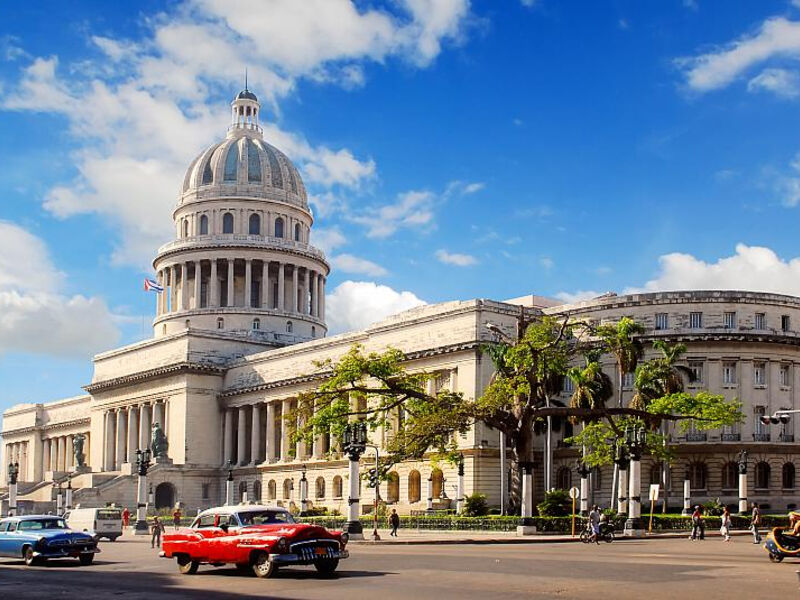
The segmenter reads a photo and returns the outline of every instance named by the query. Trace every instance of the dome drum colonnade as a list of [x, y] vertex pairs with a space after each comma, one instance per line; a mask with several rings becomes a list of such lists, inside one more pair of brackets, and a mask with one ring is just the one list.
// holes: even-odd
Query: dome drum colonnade
[[189, 328], [272, 332], [277, 340], [288, 342], [325, 336], [325, 283], [329, 268], [323, 253], [308, 243], [313, 217], [308, 206], [306, 191], [299, 173], [285, 155], [263, 140], [258, 118], [260, 106], [253, 92], [244, 89], [232, 102], [232, 122], [225, 140], [208, 148], [193, 161], [187, 172], [179, 202], [173, 214], [177, 239], [161, 247], [154, 262], [158, 283], [166, 289], [159, 297], [154, 325], [156, 337]]

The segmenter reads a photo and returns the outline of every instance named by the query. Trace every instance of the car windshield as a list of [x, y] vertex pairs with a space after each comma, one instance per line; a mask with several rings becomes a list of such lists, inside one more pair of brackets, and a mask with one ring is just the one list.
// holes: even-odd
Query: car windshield
[[120, 510], [110, 509], [106, 509], [102, 510], [97, 510], [97, 520], [121, 520], [122, 518]]
[[270, 524], [280, 524], [295, 523], [291, 514], [285, 511], [273, 510], [260, 510], [258, 511], [250, 511], [238, 513], [238, 518], [243, 526]]
[[25, 530], [37, 530], [66, 529], [67, 526], [64, 520], [60, 518], [50, 518], [46, 519], [33, 519], [20, 521], [18, 525], [18, 530], [22, 531]]

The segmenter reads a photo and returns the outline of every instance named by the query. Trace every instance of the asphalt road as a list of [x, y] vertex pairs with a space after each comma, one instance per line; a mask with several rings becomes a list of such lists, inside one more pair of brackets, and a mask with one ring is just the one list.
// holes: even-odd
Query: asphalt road
[[402, 546], [350, 544], [351, 558], [343, 562], [334, 578], [321, 578], [312, 567], [286, 568], [269, 581], [238, 573], [235, 568], [202, 566], [195, 576], [179, 575], [173, 561], [159, 558], [144, 540], [128, 538], [114, 543], [102, 543], [95, 565], [80, 568], [75, 561], [54, 561], [48, 566], [28, 568], [20, 561], [0, 558], [0, 600], [23, 598], [52, 599], [122, 598], [140, 600], [201, 598], [220, 599], [250, 597], [273, 598], [299, 598], [402, 600], [490, 598], [599, 598], [676, 599], [797, 598], [800, 592], [797, 574], [800, 562], [770, 563], [763, 549], [740, 537], [727, 544], [716, 538], [697, 543], [681, 539], [649, 540], [627, 540], [596, 546], [574, 544], [458, 545]]

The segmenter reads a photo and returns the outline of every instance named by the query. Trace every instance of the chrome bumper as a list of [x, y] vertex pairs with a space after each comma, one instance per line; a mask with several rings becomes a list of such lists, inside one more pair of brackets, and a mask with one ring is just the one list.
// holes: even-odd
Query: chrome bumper
[[302, 565], [312, 564], [321, 560], [334, 560], [345, 559], [349, 557], [349, 552], [346, 550], [330, 551], [323, 555], [315, 555], [290, 553], [280, 554], [269, 554], [269, 561], [279, 565], [297, 564]]
[[33, 554], [34, 558], [44, 558], [48, 559], [55, 558], [66, 558], [89, 554], [95, 554], [101, 552], [97, 547], [91, 549], [75, 550], [66, 549], [55, 551], [50, 551], [44, 552], [34, 551]]

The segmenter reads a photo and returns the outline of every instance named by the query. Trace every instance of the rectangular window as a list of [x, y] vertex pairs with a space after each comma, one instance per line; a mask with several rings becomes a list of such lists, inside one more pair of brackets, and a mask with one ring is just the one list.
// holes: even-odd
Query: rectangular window
[[703, 324], [702, 323], [702, 312], [691, 312], [689, 316], [689, 327], [693, 329], [697, 329], [702, 328]]
[[572, 380], [568, 377], [564, 377], [563, 384], [563, 392], [568, 394], [572, 394], [574, 391], [574, 385]]
[[723, 384], [731, 385], [736, 384], [736, 362], [724, 362], [722, 369], [723, 380]]
[[210, 496], [209, 492], [210, 490], [210, 485], [207, 483], [203, 483], [202, 486], [202, 499], [204, 500], [208, 500]]
[[668, 329], [668, 313], [657, 313], [655, 316], [655, 330], [664, 330]]
[[754, 321], [754, 329], [759, 330], [766, 330], [766, 317], [765, 313], [756, 313]]
[[754, 406], [754, 433], [757, 435], [762, 435], [768, 432], [768, 426], [763, 424], [759, 418], [766, 415], [766, 406]]
[[790, 386], [790, 365], [780, 365], [780, 385], [788, 387]]
[[754, 363], [754, 386], [766, 386], [766, 365], [762, 362]]
[[693, 375], [694, 380], [690, 382], [690, 385], [701, 385], [703, 382], [703, 362], [699, 361], [689, 361], [688, 366], [689, 369]]
[[789, 331], [790, 329], [790, 316], [788, 315], [782, 315], [781, 318], [781, 327], [782, 331]]
[[723, 316], [724, 317], [723, 321], [723, 325], [725, 329], [736, 329], [736, 312], [725, 312]]
[[624, 374], [623, 379], [623, 389], [630, 389], [634, 386], [635, 376], [634, 372], [629, 372]]

